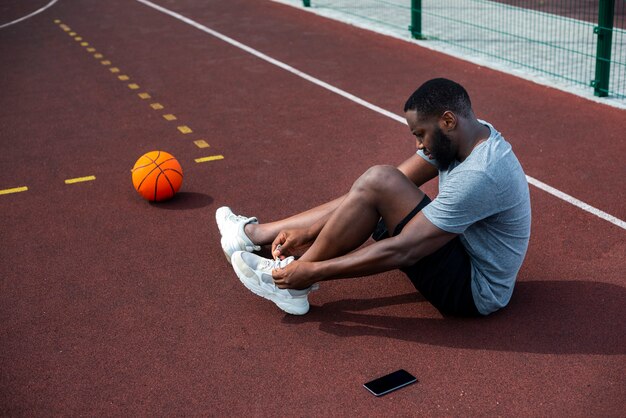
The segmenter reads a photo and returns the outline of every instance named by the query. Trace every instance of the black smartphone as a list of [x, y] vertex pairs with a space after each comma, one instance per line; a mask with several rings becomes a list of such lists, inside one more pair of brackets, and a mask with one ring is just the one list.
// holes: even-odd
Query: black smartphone
[[376, 396], [381, 396], [390, 392], [416, 382], [418, 380], [412, 375], [403, 369], [401, 369], [394, 372], [371, 381], [364, 384], [364, 387]]

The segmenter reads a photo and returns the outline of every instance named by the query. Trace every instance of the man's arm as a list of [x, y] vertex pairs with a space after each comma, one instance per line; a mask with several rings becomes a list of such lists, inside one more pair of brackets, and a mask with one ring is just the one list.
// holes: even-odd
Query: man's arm
[[316, 282], [325, 280], [366, 276], [412, 265], [416, 263], [422, 258], [432, 253], [453, 239], [456, 235], [442, 230], [434, 225], [420, 212], [407, 224], [399, 235], [382, 240], [341, 257], [319, 262], [306, 262], [294, 261], [283, 269], [273, 271], [273, 277], [278, 287], [300, 289], [308, 287]]
[[438, 171], [436, 167], [417, 154], [414, 154], [398, 166], [398, 169], [406, 175], [416, 186], [420, 187], [424, 184], [438, 175]]

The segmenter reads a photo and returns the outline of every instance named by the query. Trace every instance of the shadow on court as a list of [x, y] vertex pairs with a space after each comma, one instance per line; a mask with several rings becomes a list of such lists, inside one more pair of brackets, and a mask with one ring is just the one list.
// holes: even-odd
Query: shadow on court
[[365, 311], [382, 307], [401, 304], [428, 303], [419, 294], [411, 293], [388, 297], [368, 299], [349, 299], [326, 303], [320, 306], [313, 306], [309, 314], [303, 317], [286, 316], [282, 321], [288, 323], [318, 322], [321, 331], [341, 337], [371, 336], [391, 338], [424, 344], [467, 349], [481, 349], [529, 353], [626, 355], [626, 315], [623, 304], [626, 299], [626, 289], [616, 285], [586, 281], [533, 281], [518, 283], [511, 302], [507, 308], [488, 317], [475, 319], [461, 318], [425, 319], [369, 314]]

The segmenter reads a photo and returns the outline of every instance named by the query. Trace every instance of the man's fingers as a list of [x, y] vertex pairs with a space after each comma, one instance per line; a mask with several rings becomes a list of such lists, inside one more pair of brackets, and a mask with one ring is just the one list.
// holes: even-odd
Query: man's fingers
[[274, 258], [278, 258], [281, 257], [281, 251], [282, 245], [280, 244], [278, 244], [272, 253], [272, 254]]
[[272, 275], [275, 285], [280, 288], [284, 287], [284, 279], [285, 274], [284, 269], [276, 269], [272, 270]]
[[278, 281], [280, 281], [282, 278], [283, 272], [282, 274], [282, 269], [273, 269], [272, 272], [272, 277], [275, 282]]
[[285, 269], [289, 269], [292, 267], [291, 264], [283, 268], [273, 269], [272, 271], [272, 275], [274, 282], [278, 288], [288, 288], [287, 279], [288, 274]]
[[281, 256], [285, 249], [285, 245], [283, 244], [278, 244], [273, 248], [272, 253], [273, 258], [276, 258]]
[[293, 246], [293, 240], [287, 232], [281, 232], [278, 237], [274, 241], [272, 247], [272, 255], [274, 258], [279, 257], [284, 258], [284, 255], [289, 255], [291, 250]]
[[275, 258], [277, 249], [280, 250], [284, 244], [286, 240], [286, 235], [284, 232], [280, 232], [273, 242], [272, 245], [272, 254]]

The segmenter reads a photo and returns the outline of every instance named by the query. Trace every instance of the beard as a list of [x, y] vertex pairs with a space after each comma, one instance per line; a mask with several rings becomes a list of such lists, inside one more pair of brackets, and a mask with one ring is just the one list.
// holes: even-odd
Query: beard
[[448, 169], [450, 165], [456, 160], [456, 154], [452, 148], [451, 138], [443, 132], [438, 126], [434, 136], [433, 144], [430, 150], [429, 150], [432, 156], [437, 162], [439, 169], [444, 171]]

